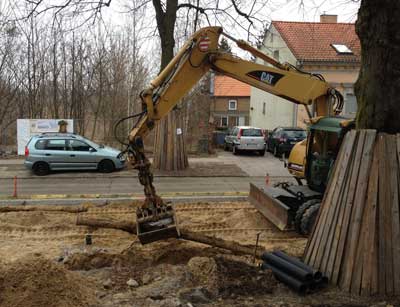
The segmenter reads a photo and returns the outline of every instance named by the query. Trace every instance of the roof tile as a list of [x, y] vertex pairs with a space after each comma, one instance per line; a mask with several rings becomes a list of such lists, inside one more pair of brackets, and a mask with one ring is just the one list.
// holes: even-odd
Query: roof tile
[[[360, 62], [361, 47], [359, 39], [355, 31], [355, 25], [351, 23], [326, 23], [273, 21], [272, 24], [280, 34], [297, 60], [312, 61], [349, 62]], [[349, 47], [353, 52], [353, 54], [338, 54], [331, 44], [343, 44]]]
[[247, 84], [227, 76], [223, 75], [215, 75], [214, 86], [214, 96], [237, 97], [249, 97], [250, 95], [250, 86]]

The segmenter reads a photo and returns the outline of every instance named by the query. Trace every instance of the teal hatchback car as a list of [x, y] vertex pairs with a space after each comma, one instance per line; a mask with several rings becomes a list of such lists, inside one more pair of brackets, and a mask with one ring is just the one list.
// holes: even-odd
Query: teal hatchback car
[[115, 170], [124, 168], [125, 164], [125, 158], [120, 151], [113, 148], [97, 144], [79, 135], [66, 133], [45, 133], [31, 137], [25, 148], [25, 166], [39, 176], [47, 175], [50, 171], [71, 170], [97, 170], [103, 173], [109, 173]]

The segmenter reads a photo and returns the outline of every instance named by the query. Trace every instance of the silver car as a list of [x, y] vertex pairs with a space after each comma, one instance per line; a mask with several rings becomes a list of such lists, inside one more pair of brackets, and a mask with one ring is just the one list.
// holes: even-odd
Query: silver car
[[224, 145], [224, 150], [231, 150], [236, 155], [242, 151], [253, 151], [258, 152], [262, 156], [264, 156], [266, 147], [265, 137], [262, 129], [254, 127], [246, 126], [235, 126], [225, 138]]
[[104, 173], [108, 173], [118, 169], [122, 169], [125, 165], [125, 159], [119, 150], [101, 145], [99, 145], [79, 135], [64, 133], [43, 133], [32, 137], [27, 144], [25, 148], [25, 166], [29, 169], [33, 171], [36, 175], [43, 176], [54, 170], [97, 170]]

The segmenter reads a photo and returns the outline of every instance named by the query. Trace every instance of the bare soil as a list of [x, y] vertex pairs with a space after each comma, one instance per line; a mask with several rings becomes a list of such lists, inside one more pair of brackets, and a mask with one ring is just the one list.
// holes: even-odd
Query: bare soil
[[[62, 306], [213, 306], [384, 306], [400, 304], [395, 299], [389, 300], [351, 297], [335, 288], [331, 287], [307, 296], [299, 296], [282, 284], [277, 282], [270, 272], [260, 271], [252, 256], [237, 256], [228, 251], [192, 242], [172, 239], [142, 246], [135, 236], [119, 230], [99, 229], [75, 225], [78, 213], [33, 211], [0, 213], [0, 306]], [[260, 234], [259, 245], [268, 250], [280, 249], [294, 256], [301, 256], [307, 240], [291, 232], [280, 232], [247, 202], [229, 203], [206, 203], [176, 204], [176, 209], [180, 227], [245, 244], [255, 244], [257, 234]], [[105, 217], [120, 220], [134, 220], [136, 203], [126, 204], [115, 203], [104, 207], [90, 207], [88, 212], [78, 214], [101, 218]], [[85, 234], [91, 234], [93, 245], [85, 245]]]

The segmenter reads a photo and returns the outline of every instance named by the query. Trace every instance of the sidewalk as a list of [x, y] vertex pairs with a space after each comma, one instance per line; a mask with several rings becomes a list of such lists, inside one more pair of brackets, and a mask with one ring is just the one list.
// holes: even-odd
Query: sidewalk
[[[189, 168], [185, 170], [176, 172], [156, 171], [154, 173], [155, 177], [244, 177], [248, 176], [253, 177], [265, 177], [266, 173], [273, 177], [284, 177], [289, 176], [288, 170], [283, 167], [283, 162], [268, 153], [263, 157], [252, 154], [241, 155], [236, 156], [229, 152], [220, 151], [217, 156], [207, 157], [193, 157], [189, 158]], [[129, 169], [125, 169], [109, 174], [103, 174], [93, 171], [77, 172], [79, 171], [59, 172], [50, 174], [45, 178], [109, 178], [132, 177], [137, 177], [137, 171]], [[23, 167], [24, 159], [5, 159], [0, 161], [0, 179], [10, 179], [16, 176], [19, 178], [39, 178]]]

